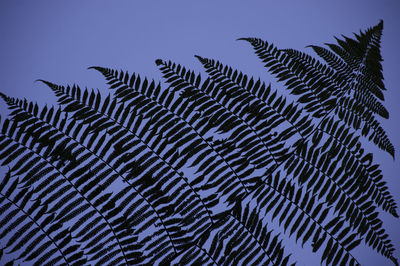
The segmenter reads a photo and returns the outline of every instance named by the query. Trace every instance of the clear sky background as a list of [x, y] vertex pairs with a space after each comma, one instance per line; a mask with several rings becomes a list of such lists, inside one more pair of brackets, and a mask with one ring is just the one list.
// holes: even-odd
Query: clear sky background
[[[234, 41], [240, 37], [259, 37], [272, 42], [282, 48], [293, 48], [313, 53], [304, 46], [311, 44], [321, 45], [326, 42], [334, 42], [333, 36], [345, 35], [350, 37], [352, 33], [377, 24], [380, 19], [384, 20], [382, 44], [383, 65], [385, 82], [387, 88], [385, 105], [390, 113], [390, 119], [382, 122], [398, 153], [400, 149], [400, 86], [400, 2], [396, 0], [323, 1], [319, 0], [263, 1], [210, 0], [194, 1], [183, 0], [155, 1], [36, 1], [2, 0], [0, 4], [0, 91], [14, 97], [23, 97], [41, 103], [57, 104], [48, 88], [34, 80], [43, 79], [60, 84], [70, 84], [98, 88], [105, 92], [105, 83], [100, 74], [86, 68], [95, 65], [127, 70], [145, 75], [156, 80], [161, 80], [161, 75], [154, 63], [154, 59], [172, 60], [193, 69], [202, 70], [200, 63], [194, 58], [195, 54], [220, 60], [224, 63], [275, 84], [247, 43]], [[380, 164], [389, 187], [397, 202], [400, 203], [400, 165], [398, 160], [393, 161], [389, 155], [373, 147], [376, 162]], [[363, 265], [390, 265], [390, 261], [368, 248], [357, 248], [354, 253]], [[382, 213], [381, 218], [397, 249], [396, 254], [400, 258], [400, 221]], [[299, 265], [318, 265], [319, 257], [296, 256]], [[0, 102], [0, 113], [3, 118], [7, 113], [6, 105]], [[274, 87], [281, 89], [280, 84]]]

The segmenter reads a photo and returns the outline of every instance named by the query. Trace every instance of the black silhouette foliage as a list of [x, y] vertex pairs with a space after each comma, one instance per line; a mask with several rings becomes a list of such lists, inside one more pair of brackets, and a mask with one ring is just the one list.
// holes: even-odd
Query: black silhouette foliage
[[376, 117], [389, 118], [389, 112], [382, 104], [384, 90], [380, 50], [383, 21], [352, 38], [344, 37], [325, 47], [310, 46], [323, 61], [295, 49], [280, 49], [272, 44], [257, 38], [240, 38], [250, 44], [270, 72], [297, 98], [292, 102], [265, 83], [212, 59], [196, 56], [209, 76], [205, 79], [193, 71], [173, 62], [157, 59], [156, 64], [162, 73], [165, 86], [138, 75], [97, 66], [90, 68], [102, 73], [113, 94], [104, 96], [97, 90], [82, 89], [78, 86], [61, 86], [41, 79], [58, 97], [58, 106], [40, 106], [24, 99], [17, 99], [1, 94], [12, 113], [3, 121], [0, 137], [0, 162], [8, 169], [0, 184], [0, 258], [4, 265], [27, 263], [31, 265], [215, 265], [293, 265], [296, 261], [295, 255], [286, 253], [283, 238], [270, 222], [279, 225], [286, 236], [295, 239], [299, 245], [308, 245], [321, 256], [321, 263], [328, 265], [359, 265], [351, 251], [363, 242], [398, 265], [393, 246], [379, 217], [378, 208], [398, 218], [397, 207], [383, 179], [379, 166], [363, 146], [364, 137], [394, 157], [396, 151]]

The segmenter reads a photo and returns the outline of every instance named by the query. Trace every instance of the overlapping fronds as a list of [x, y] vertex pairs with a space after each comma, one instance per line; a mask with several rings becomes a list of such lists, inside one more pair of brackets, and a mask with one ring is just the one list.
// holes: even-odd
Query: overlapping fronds
[[344, 37], [325, 47], [310, 46], [326, 63], [321, 62], [304, 52], [292, 49], [280, 49], [258, 38], [240, 38], [251, 43], [267, 68], [297, 98], [293, 103], [265, 82], [215, 60], [196, 55], [208, 76], [205, 80], [201, 75], [174, 62], [158, 59], [156, 63], [165, 81], [160, 84], [136, 74], [98, 66], [90, 67], [104, 75], [111, 93], [104, 97], [99, 91], [40, 80], [52, 90], [58, 99], [58, 106], [40, 106], [25, 99], [17, 99], [0, 94], [12, 113], [3, 121], [0, 137], [0, 162], [7, 170], [0, 183], [0, 261], [5, 265], [23, 264], [38, 265], [294, 265], [298, 258], [285, 249], [285, 243], [291, 239], [302, 246], [307, 245], [321, 257], [321, 263], [328, 265], [360, 265], [352, 250], [362, 243], [398, 264], [391, 241], [379, 216], [379, 208], [398, 218], [397, 206], [371, 153], [364, 150], [364, 142], [370, 140], [394, 157], [395, 150], [375, 115], [389, 119], [389, 111], [383, 106], [384, 92], [380, 47], [383, 25], [382, 21], [376, 26], [356, 35], [354, 39]]
[[290, 255], [285, 255], [282, 240], [268, 228], [255, 209], [251, 210], [248, 204], [243, 211], [240, 203], [232, 211], [224, 212], [218, 215], [218, 223], [214, 224], [210, 231], [206, 235], [201, 237], [198, 242], [191, 246], [174, 261], [180, 265], [195, 264], [204, 265], [291, 265], [290, 259]]
[[315, 117], [324, 119], [333, 112], [356, 130], [361, 129], [362, 135], [366, 136], [381, 148], [389, 153], [394, 157], [395, 151], [394, 147], [373, 114], [376, 113], [388, 119], [389, 113], [380, 101], [384, 99], [383, 94], [384, 90], [380, 50], [380, 41], [383, 25], [382, 21], [378, 25], [356, 36], [356, 40], [346, 37], [342, 40], [337, 38], [338, 44], [327, 44], [331, 50], [316, 46], [310, 46], [327, 62], [328, 66], [306, 54], [292, 49], [285, 49], [281, 50], [272, 44], [257, 38], [243, 38], [239, 39], [250, 42], [259, 58], [263, 61], [271, 74], [275, 75], [279, 81], [285, 81], [285, 86], [293, 94], [300, 96], [298, 101], [305, 104], [305, 109]]

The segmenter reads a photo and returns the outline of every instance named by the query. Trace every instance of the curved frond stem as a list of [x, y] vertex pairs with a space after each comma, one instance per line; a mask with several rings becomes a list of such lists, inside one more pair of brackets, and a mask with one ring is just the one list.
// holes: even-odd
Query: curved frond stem
[[314, 79], [315, 80], [328, 90], [332, 91], [333, 95], [338, 93], [344, 89], [341, 88], [347, 86], [345, 79], [342, 77], [337, 75], [334, 70], [327, 66], [323, 64], [314, 58], [309, 55], [299, 51], [292, 49], [284, 49], [280, 51], [282, 51], [288, 55], [289, 57], [297, 62], [301, 62], [301, 64], [304, 68], [307, 74], [310, 75], [310, 79]]
[[[129, 132], [130, 134], [140, 140], [143, 144], [148, 149], [160, 160], [171, 169], [175, 172], [174, 173], [181, 177], [189, 188], [192, 190], [196, 197], [197, 197], [204, 207], [211, 222], [212, 223], [214, 223], [210, 213], [211, 213], [207, 206], [203, 200], [193, 187], [187, 180], [188, 179], [184, 178], [183, 173], [179, 172], [171, 163], [167, 161], [162, 157], [147, 143], [139, 136], [129, 128], [126, 127], [118, 121], [109, 115], [94, 109], [92, 110], [96, 112], [96, 113], [104, 117], [116, 125], [117, 125]], [[47, 83], [48, 86], [53, 90], [66, 95], [66, 96], [71, 98], [74, 101], [85, 107], [91, 108], [92, 109], [93, 108], [80, 100], [76, 99], [70, 95], [66, 94], [62, 89], [58, 88], [51, 83]]]
[[385, 107], [374, 97], [370, 91], [364, 90], [363, 89], [364, 86], [359, 84], [364, 82], [360, 79], [359, 82], [356, 87], [355, 85], [354, 94], [354, 98], [358, 100], [358, 102], [364, 106], [364, 107], [377, 114], [384, 118], [388, 119], [389, 117], [389, 113]]
[[[208, 257], [211, 259], [213, 265], [220, 265], [217, 262], [213, 257], [206, 249], [201, 246], [195, 241], [191, 242], [190, 245], [192, 245], [202, 252]], [[181, 256], [179, 255], [183, 254], [188, 251], [191, 247], [186, 248], [188, 249], [183, 249], [180, 253], [176, 254], [176, 257]], [[174, 259], [170, 260], [173, 261], [173, 260]]]
[[338, 45], [332, 44], [327, 44], [330, 48], [348, 64], [354, 70], [356, 75], [363, 74], [363, 77], [377, 85], [382, 90], [386, 90], [383, 82], [382, 67], [380, 62], [382, 58], [380, 54], [380, 44], [383, 27], [383, 23], [381, 20], [380, 23], [368, 29], [364, 32], [361, 31], [360, 34], [355, 34], [356, 40], [343, 36], [344, 40], [335, 37]]
[[[336, 115], [344, 117], [344, 121], [349, 124], [353, 124], [351, 118], [349, 121], [346, 114], [342, 114], [341, 109], [343, 109], [359, 119], [357, 121], [363, 121], [364, 126], [363, 127], [361, 134], [370, 138], [368, 139], [373, 139], [373, 141], [378, 147], [387, 152], [394, 158], [395, 156], [395, 149], [393, 145], [390, 141], [385, 132], [379, 124], [374, 118], [371, 112], [365, 109], [355, 101], [349, 98], [341, 98], [338, 103], [334, 110]], [[369, 137], [368, 135], [370, 128], [372, 128], [373, 132]], [[359, 123], [356, 124], [359, 126]]]
[[87, 203], [90, 207], [96, 211], [96, 212], [104, 221], [111, 230], [113, 236], [117, 242], [118, 246], [121, 251], [125, 261], [128, 263], [128, 259], [127, 258], [120, 242], [118, 238], [115, 230], [111, 224], [108, 220], [103, 214], [103, 213], [98, 210], [98, 208], [93, 205], [85, 195], [82, 194], [73, 182], [52, 163], [45, 158], [34, 150], [28, 147], [24, 144], [11, 138], [8, 135], [0, 134], [8, 138], [26, 149], [31, 151], [32, 152], [42, 160], [44, 161], [63, 177], [73, 188]]
[[214, 102], [214, 104], [218, 106], [222, 109], [227, 113], [234, 117], [253, 132], [256, 137], [263, 145], [271, 156], [273, 160], [277, 163], [279, 161], [275, 157], [269, 146], [261, 137], [258, 133], [257, 130], [241, 117], [239, 116], [222, 104], [216, 99], [211, 95], [199, 88], [192, 82], [182, 77], [177, 73], [175, 69], [171, 68], [168, 64], [163, 61], [161, 61], [158, 65], [162, 65], [166, 68], [172, 73], [177, 76], [189, 85], [194, 89], [201, 93], [205, 95]]
[[[349, 206], [345, 206], [345, 212], [348, 208], [352, 209], [352, 213], [346, 212], [346, 215], [353, 216], [356, 212], [358, 217], [361, 213], [361, 219], [366, 221], [366, 230], [362, 228], [364, 225], [362, 221], [357, 226], [354, 221], [350, 217], [350, 223], [353, 228], [356, 229], [361, 237], [367, 232], [367, 230], [371, 230], [372, 234], [371, 239], [380, 239], [379, 243], [382, 244], [381, 254], [391, 259], [393, 258], [392, 246], [388, 240], [384, 238], [385, 232], [383, 228], [376, 227], [377, 224], [381, 224], [382, 222], [379, 218], [375, 218], [371, 213], [367, 214], [365, 210], [357, 203], [353, 197], [354, 195], [347, 192], [338, 182], [322, 169], [300, 154], [295, 153], [291, 156], [297, 156], [324, 176], [328, 178], [335, 186], [339, 188], [344, 195], [350, 200]], [[365, 208], [369, 209], [370, 206], [366, 206]], [[375, 243], [370, 243], [371, 246]], [[353, 210], [356, 208], [357, 212]], [[366, 238], [366, 243], [368, 243]], [[329, 203], [333, 204], [334, 202]], [[373, 217], [371, 220], [371, 216]]]
[[209, 141], [205, 139], [204, 135], [199, 132], [194, 126], [194, 122], [196, 121], [191, 121], [188, 119], [186, 119], [176, 112], [173, 111], [169, 108], [162, 102], [157, 98], [152, 99], [152, 98], [142, 93], [138, 90], [136, 90], [126, 82], [125, 81], [120, 79], [115, 75], [108, 73], [107, 69], [99, 67], [92, 67], [102, 73], [105, 77], [110, 78], [117, 80], [137, 92], [151, 101], [156, 103], [163, 108], [180, 119], [180, 120], [185, 122], [190, 128], [190, 129], [198, 135], [204, 143], [206, 143], [210, 149], [220, 157], [226, 165], [236, 177], [239, 181], [243, 187], [247, 194], [248, 190], [247, 186], [244, 183], [240, 176], [237, 172], [222, 154], [214, 148], [214, 144], [213, 146]]
[[[355, 53], [359, 57], [355, 61], [352, 67], [354, 73], [348, 82], [348, 86], [335, 98], [340, 99], [351, 89], [355, 86], [357, 79], [363, 72], [371, 49], [376, 51], [379, 46], [379, 42], [382, 29], [382, 25], [380, 24], [366, 32], [367, 33], [357, 37], [362, 47], [357, 47], [358, 43], [346, 37], [346, 42], [338, 39], [337, 40], [341, 46], [329, 45], [332, 49], [333, 46], [342, 51], [343, 56], [352, 57], [349, 51], [345, 50], [345, 48]], [[274, 68], [278, 67], [278, 63], [284, 59], [280, 55], [280, 51], [274, 47], [259, 39], [253, 38], [242, 38], [239, 40], [245, 40], [251, 43], [256, 51], [256, 53], [260, 58], [268, 61], [271, 60], [275, 60], [273, 64], [277, 64]], [[321, 123], [332, 111], [337, 109], [337, 105], [326, 112], [320, 122]], [[394, 149], [389, 141], [388, 152], [394, 156]], [[271, 72], [282, 71], [274, 69], [270, 69]], [[377, 64], [376, 68], [380, 68], [380, 64]], [[342, 57], [349, 65], [348, 60]], [[267, 66], [269, 66], [273, 63], [268, 63]], [[376, 142], [379, 142], [377, 138]], [[378, 54], [379, 56], [379, 49]]]
[[273, 265], [277, 265], [272, 259], [270, 255], [264, 247], [260, 242], [258, 239], [253, 233], [240, 219], [230, 212], [229, 211], [229, 215], [237, 221], [250, 235], [256, 242], [259, 247], [263, 250], [264, 254], [266, 254], [269, 259], [272, 263]]
[[26, 99], [11, 98], [0, 92], [0, 96], [8, 105], [10, 113], [0, 127], [0, 165], [8, 167], [8, 172], [0, 182], [0, 237], [6, 243], [0, 250], [0, 257], [7, 265], [31, 262], [35, 265], [120, 265], [237, 265], [290, 265], [293, 257], [285, 252], [286, 240], [319, 254], [321, 265], [361, 265], [352, 251], [361, 244], [399, 265], [391, 238], [384, 227], [380, 212], [385, 211], [398, 218], [397, 206], [374, 155], [365, 144], [372, 143], [395, 158], [395, 149], [378, 116], [388, 119], [389, 113], [385, 106], [381, 45], [383, 25], [382, 20], [377, 25], [355, 34], [352, 38], [341, 35], [322, 47], [310, 45], [319, 58], [300, 50], [279, 48], [274, 44], [259, 38], [240, 38], [248, 43], [265, 68], [292, 97], [286, 96], [266, 83], [218, 61], [195, 55], [207, 75], [203, 80], [200, 74], [177, 63], [156, 59], [155, 63], [162, 73], [162, 83], [126, 71], [96, 66], [90, 67], [104, 75], [109, 92], [104, 99], [100, 89], [81, 89], [77, 84], [62, 86], [40, 79], [56, 95], [58, 106], [41, 106]]
[[[324, 48], [315, 46], [311, 46], [317, 54], [322, 56], [328, 63], [335, 68], [333, 69], [324, 65], [309, 55], [293, 49], [287, 49], [283, 50], [292, 58], [301, 63], [306, 67], [316, 76], [322, 76], [327, 84], [335, 83], [334, 93], [335, 95], [345, 90], [352, 89], [354, 90], [354, 97], [365, 107], [385, 118], [389, 118], [389, 114], [385, 107], [373, 96], [369, 90], [372, 90], [375, 94], [380, 95], [378, 92], [379, 89], [372, 89], [373, 86], [361, 85], [361, 84], [366, 82], [362, 79], [357, 77], [358, 84], [354, 86], [347, 88], [350, 84], [349, 82], [352, 78], [345, 76], [353, 71], [339, 59], [329, 51]], [[347, 73], [342, 70], [347, 68]], [[379, 96], [379, 98], [383, 98], [383, 96]]]
[[207, 250], [200, 246], [195, 242], [193, 244], [199, 249], [203, 251], [208, 257], [210, 257], [213, 263], [214, 264], [218, 266], [218, 264], [215, 260], [211, 255], [211, 253], [210, 255], [208, 251], [207, 253]]
[[293, 127], [303, 140], [304, 136], [303, 134], [297, 125], [296, 125], [275, 107], [267, 102], [264, 98], [258, 96], [250, 90], [248, 82], [244, 82], [244, 84], [239, 83], [237, 79], [233, 79], [231, 75], [228, 74], [232, 72], [232, 68], [229, 68], [229, 70], [226, 70], [227, 67], [223, 68], [223, 66], [220, 62], [201, 57], [196, 55], [196, 56], [206, 69], [209, 74], [213, 73], [212, 77], [214, 81], [216, 81], [222, 77], [236, 85], [237, 87], [251, 95], [264, 104], [264, 105], [269, 107], [274, 113], [278, 115], [287, 122]]
[[[328, 115], [333, 111], [336, 110], [337, 107], [335, 107], [335, 108], [331, 110], [323, 117], [312, 131], [308, 133], [304, 139], [305, 140], [301, 140], [298, 142], [296, 144], [293, 148], [293, 150], [288, 152], [288, 154], [293, 154], [297, 146], [302, 145], [305, 141], [306, 140], [316, 132], [314, 131], [320, 130], [320, 127], [324, 124], [322, 123], [326, 123], [326, 119], [329, 119]], [[285, 164], [285, 160], [283, 161], [282, 161], [276, 165], [275, 169], [278, 169], [284, 162]], [[273, 174], [272, 172], [268, 175], [270, 176]], [[362, 119], [363, 119], [362, 115], [361, 118]], [[345, 93], [344, 91], [343, 94]], [[393, 153], [394, 155], [394, 152]]]
[[[257, 56], [266, 63], [265, 67], [281, 81], [287, 80], [290, 89], [293, 89], [291, 93], [306, 96], [309, 90], [316, 101], [313, 105], [318, 105], [316, 106], [306, 106], [309, 111], [310, 112], [318, 111], [313, 116], [320, 117], [329, 112], [333, 108], [327, 99], [329, 99], [329, 95], [325, 95], [325, 92], [321, 92], [320, 88], [310, 85], [309, 80], [305, 79], [304, 75], [299, 68], [295, 61], [290, 59], [287, 55], [272, 44], [257, 38], [240, 38], [237, 40], [243, 40], [249, 42], [253, 47]], [[313, 99], [307, 99], [307, 102], [311, 102]], [[320, 106], [323, 110], [317, 110]]]
[[134, 190], [140, 197], [144, 199], [144, 200], [153, 211], [156, 215], [158, 219], [161, 223], [164, 229], [175, 252], [176, 253], [177, 252], [177, 248], [176, 248], [173, 240], [171, 235], [166, 226], [165, 222], [156, 208], [135, 186], [117, 170], [113, 167], [108, 162], [98, 155], [91, 149], [82, 144], [80, 144], [94, 156], [106, 165], [115, 173], [119, 176], [120, 176], [123, 181], [128, 184], [130, 188]]
[[327, 49], [326, 48], [314, 45], [309, 45], [305, 47], [310, 47], [328, 64], [331, 68], [335, 70], [337, 75], [338, 75], [344, 80], [348, 81], [351, 77], [350, 77], [353, 71], [351, 67], [340, 58], [334, 54], [334, 53]]
[[347, 252], [352, 259], [359, 265], [361, 265], [353, 255], [347, 249], [340, 241], [339, 239], [326, 229], [322, 223], [322, 220], [321, 222], [316, 219], [307, 211], [306, 211], [304, 207], [299, 206], [299, 204], [294, 201], [283, 192], [276, 188], [272, 185], [268, 183], [264, 183], [263, 185], [267, 186], [272, 189], [275, 193], [279, 194], [279, 196], [283, 198], [293, 206], [300, 211], [311, 220], [332, 239]]
[[157, 210], [149, 200], [127, 179], [118, 171], [113, 167], [106, 161], [101, 157], [99, 156], [90, 149], [83, 145], [82, 146], [84, 147], [93, 155], [102, 162], [106, 165], [114, 172], [121, 177], [122, 180], [129, 185], [129, 187], [135, 191], [140, 197], [144, 199], [144, 200], [150, 207], [156, 215], [158, 219], [161, 223], [164, 229], [175, 252], [176, 254], [177, 250], [174, 243], [174, 242], [170, 233], [168, 230], [164, 220], [162, 218]]
[[53, 244], [57, 249], [63, 258], [63, 260], [68, 264], [66, 265], [70, 265], [70, 264], [62, 250], [53, 238], [47, 232], [35, 219], [22, 208], [15, 202], [11, 199], [5, 195], [1, 192], [0, 191], [0, 195], [4, 198], [5, 198], [11, 203], [20, 211], [34, 223], [46, 236]]
[[216, 153], [227, 166], [236, 177], [237, 178], [247, 194], [248, 190], [247, 186], [244, 183], [242, 179], [235, 169], [233, 169], [232, 165], [227, 160], [219, 151], [217, 151], [211, 143], [205, 139], [203, 135], [194, 128], [192, 124], [187, 121], [180, 116], [174, 113], [175, 115], [183, 120], [188, 123], [189, 127], [195, 132], [196, 132], [203, 142], [206, 143], [211, 150]]
[[110, 165], [110, 163], [105, 160], [86, 145], [76, 140], [71, 136], [64, 131], [66, 130], [61, 130], [57, 127], [56, 127], [52, 124], [42, 119], [38, 118], [31, 113], [21, 108], [21, 110], [30, 115], [36, 118], [43, 123], [47, 125], [56, 130], [67, 137], [86, 150], [90, 152], [90, 154], [100, 161], [106, 165], [115, 173], [126, 183], [142, 198], [143, 198], [148, 205], [153, 210], [157, 217], [160, 221], [166, 233], [175, 252], [177, 252], [174, 242], [171, 235], [170, 234], [164, 221], [155, 207], [137, 188], [116, 169]]
[[[374, 190], [378, 191], [376, 192], [379, 196], [378, 197], [374, 197], [372, 198], [379, 207], [383, 203], [379, 202], [379, 198], [384, 198], [389, 203], [386, 203], [390, 206], [387, 208], [383, 208], [383, 210], [385, 210], [389, 209], [389, 211], [393, 216], [398, 217], [398, 215], [396, 209], [397, 207], [391, 195], [386, 193], [388, 193], [388, 191], [386, 190], [382, 191], [382, 188], [376, 184], [377, 183], [373, 181], [373, 179], [369, 174], [371, 182], [374, 184]], [[318, 131], [322, 132], [328, 135], [333, 138], [343, 147], [349, 152], [347, 153], [353, 153], [350, 147], [343, 142], [339, 137], [335, 135], [330, 132], [320, 128], [318, 128]], [[365, 172], [369, 172], [366, 165], [362, 162], [359, 156], [354, 155], [353, 157], [362, 168]], [[373, 194], [372, 192], [371, 195]]]

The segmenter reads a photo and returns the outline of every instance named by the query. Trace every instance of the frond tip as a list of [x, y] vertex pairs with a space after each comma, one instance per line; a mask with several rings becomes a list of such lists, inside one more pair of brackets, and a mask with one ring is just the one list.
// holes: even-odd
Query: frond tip
[[156, 65], [159, 66], [163, 63], [162, 59], [156, 59], [155, 62]]

